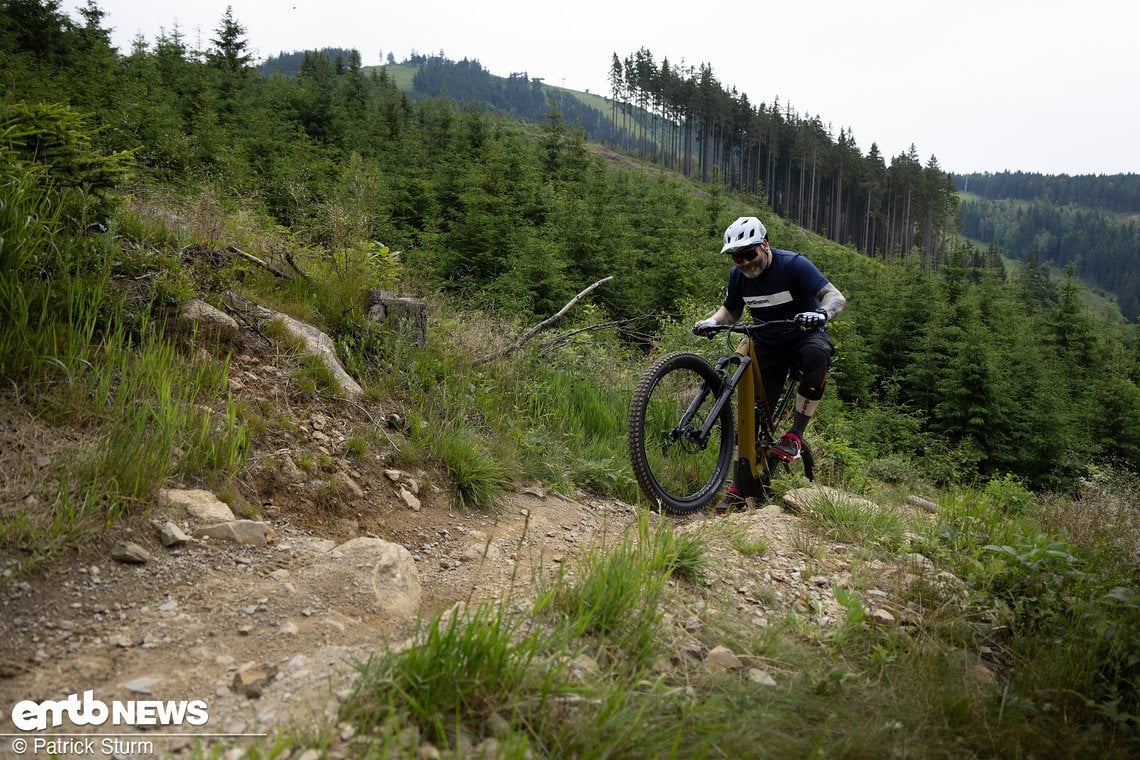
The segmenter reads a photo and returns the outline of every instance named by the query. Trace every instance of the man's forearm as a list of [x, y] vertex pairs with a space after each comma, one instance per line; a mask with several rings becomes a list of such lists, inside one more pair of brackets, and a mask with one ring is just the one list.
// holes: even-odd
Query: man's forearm
[[842, 311], [846, 303], [846, 299], [842, 293], [832, 285], [828, 284], [817, 294], [820, 304], [820, 308], [826, 312], [828, 321], [834, 320]]
[[740, 314], [734, 315], [728, 309], [722, 305], [710, 318], [719, 325], [730, 325], [734, 324], [738, 321]]

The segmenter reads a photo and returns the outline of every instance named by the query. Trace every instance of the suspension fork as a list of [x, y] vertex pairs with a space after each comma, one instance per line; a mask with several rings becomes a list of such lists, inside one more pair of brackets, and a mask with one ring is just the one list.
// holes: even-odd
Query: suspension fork
[[[770, 411], [756, 355], [754, 343], [747, 336], [737, 348], [736, 353], [742, 366], [738, 385], [737, 436], [737, 460], [738, 468], [746, 466], [750, 477], [754, 481], [762, 476], [766, 463], [760, 462], [757, 452], [757, 433], [761, 425], [765, 430], [769, 427], [768, 422]], [[765, 420], [758, 420], [757, 411], [764, 416]]]
[[[706, 447], [713, 428], [718, 422], [721, 413], [750, 364], [750, 359], [746, 356], [734, 355], [720, 358], [715, 365], [716, 372], [724, 381], [710, 410], [703, 416], [704, 420], [700, 429], [694, 430], [691, 426], [693, 419], [713, 392], [713, 387], [706, 382], [698, 393], [692, 400], [676, 425], [669, 433], [670, 441], [688, 440], [697, 442], [702, 450]], [[730, 377], [727, 368], [729, 364], [740, 364]]]
[[[725, 380], [724, 385], [710, 410], [705, 417], [705, 421], [696, 437], [702, 448], [706, 446], [712, 429], [716, 424], [723, 409], [730, 401], [732, 394], [744, 378], [748, 376], [748, 370], [753, 360], [747, 355], [734, 354], [716, 361], [715, 369]], [[673, 433], [686, 430], [696, 412], [704, 402], [711, 390], [707, 385], [690, 405]], [[738, 365], [732, 375], [727, 374], [730, 363]]]

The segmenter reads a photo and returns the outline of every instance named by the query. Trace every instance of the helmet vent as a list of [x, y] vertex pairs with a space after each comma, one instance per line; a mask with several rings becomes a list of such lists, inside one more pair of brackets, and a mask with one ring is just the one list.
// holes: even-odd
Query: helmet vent
[[757, 217], [740, 217], [724, 231], [724, 245], [721, 253], [727, 253], [738, 249], [755, 245], [757, 240], [763, 240], [766, 236], [766, 229]]

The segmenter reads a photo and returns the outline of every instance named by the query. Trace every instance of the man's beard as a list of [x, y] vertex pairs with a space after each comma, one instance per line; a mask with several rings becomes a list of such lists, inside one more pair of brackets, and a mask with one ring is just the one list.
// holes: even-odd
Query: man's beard
[[738, 267], [743, 275], [744, 276], [749, 279], [756, 279], [765, 271], [758, 261], [750, 264], [746, 267]]

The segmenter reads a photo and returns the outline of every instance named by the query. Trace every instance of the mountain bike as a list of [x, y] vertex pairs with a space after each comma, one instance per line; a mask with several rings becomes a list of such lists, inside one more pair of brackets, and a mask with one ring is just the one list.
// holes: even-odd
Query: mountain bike
[[[800, 458], [790, 463], [770, 452], [778, 440], [776, 432], [790, 421], [800, 374], [793, 368], [779, 398], [772, 404], [766, 397], [754, 336], [761, 328], [799, 329], [792, 319], [708, 328], [704, 333], [709, 339], [722, 332], [730, 342], [734, 333], [744, 336], [735, 350], [712, 363], [699, 354], [684, 351], [672, 352], [656, 360], [640, 379], [633, 394], [628, 421], [628, 446], [635, 477], [648, 501], [673, 514], [688, 514], [701, 510], [716, 498], [732, 466], [736, 466], [735, 482], [744, 496], [770, 497], [772, 479], [778, 474], [801, 470], [809, 482], [813, 479], [814, 459], [810, 447], [804, 441]], [[735, 421], [732, 412], [732, 395], [739, 391]]]

